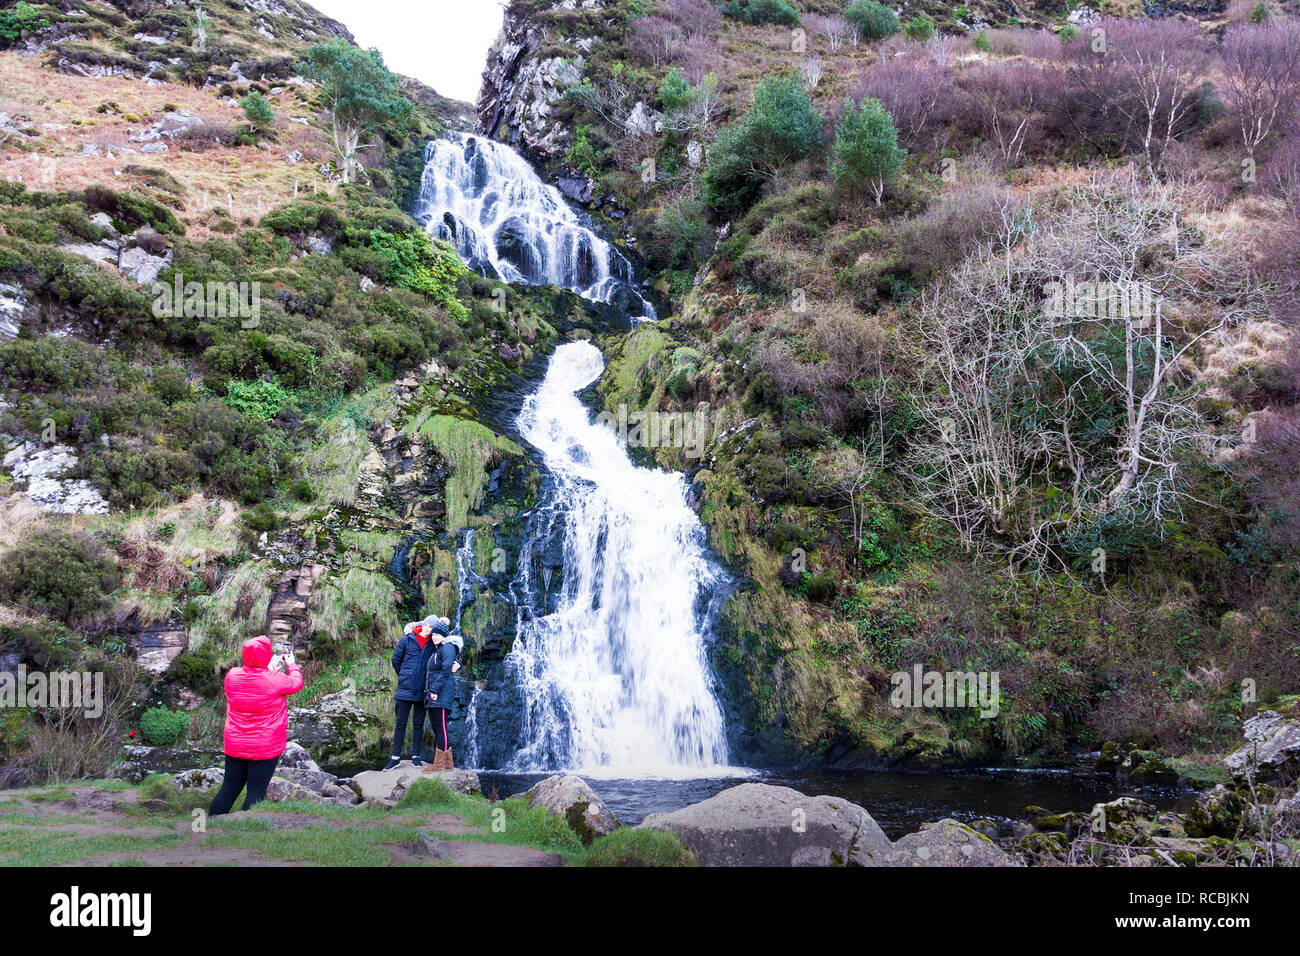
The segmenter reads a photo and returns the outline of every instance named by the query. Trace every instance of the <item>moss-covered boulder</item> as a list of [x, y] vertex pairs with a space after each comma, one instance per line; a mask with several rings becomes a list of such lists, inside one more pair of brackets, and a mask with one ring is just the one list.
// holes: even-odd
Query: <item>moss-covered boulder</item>
[[1237, 794], [1222, 785], [1217, 785], [1199, 796], [1195, 807], [1188, 811], [1184, 819], [1184, 830], [1190, 837], [1207, 837], [1211, 836], [1232, 837], [1236, 835], [1245, 809], [1245, 801]]

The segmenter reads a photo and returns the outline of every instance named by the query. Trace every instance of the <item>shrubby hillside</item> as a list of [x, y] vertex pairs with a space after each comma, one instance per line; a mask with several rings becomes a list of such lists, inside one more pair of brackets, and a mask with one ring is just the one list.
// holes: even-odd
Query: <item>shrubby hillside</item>
[[[1294, 443], [1298, 372], [1295, 332], [1300, 21], [1288, 4], [1065, 7], [902, 4], [613, 0], [572, 5], [515, 0], [478, 103], [480, 129], [529, 153], [567, 193], [609, 224], [655, 275], [669, 317], [612, 345], [604, 406], [706, 411], [713, 437], [703, 460], [666, 447], [645, 454], [693, 476], [714, 547], [743, 581], [714, 654], [758, 752], [788, 760], [814, 754], [840, 763], [933, 762], [1053, 753], [1115, 741], [1186, 755], [1220, 748], [1242, 716], [1296, 688], [1299, 632]], [[999, 671], [1004, 705], [995, 720], [890, 707], [889, 674], [914, 666]], [[1104, 305], [1126, 289], [1123, 309]]]
[[[399, 623], [446, 594], [454, 541], [437, 542], [471, 511], [516, 512], [537, 483], [512, 445], [494, 433], [498, 395], [568, 330], [605, 321], [572, 294], [509, 288], [472, 275], [447, 245], [433, 241], [407, 214], [429, 137], [470, 124], [473, 110], [386, 70], [378, 54], [357, 49], [344, 27], [297, 3], [8, 3], [0, 17], [0, 424], [5, 464], [0, 486], [0, 660], [5, 670], [70, 668], [107, 674], [106, 719], [61, 718], [29, 708], [6, 708], [0, 738], [0, 779], [101, 775], [127, 743], [158, 736], [142, 718], [160, 706], [182, 715], [183, 734], [200, 752], [218, 746], [223, 708], [219, 677], [246, 637], [267, 632], [296, 642], [311, 681], [304, 706], [359, 677], [367, 693], [340, 739], [351, 752], [376, 746], [390, 709], [383, 688]], [[339, 75], [367, 75], [366, 103], [382, 105], [384, 122], [363, 128], [350, 162], [334, 137], [344, 120], [330, 93]], [[501, 476], [487, 494], [486, 472]]]

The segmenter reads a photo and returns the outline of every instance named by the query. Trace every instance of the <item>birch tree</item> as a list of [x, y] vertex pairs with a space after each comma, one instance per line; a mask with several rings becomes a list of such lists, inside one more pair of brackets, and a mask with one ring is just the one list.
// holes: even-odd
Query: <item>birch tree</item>
[[1037, 571], [1066, 563], [1077, 542], [1116, 525], [1157, 535], [1195, 499], [1185, 472], [1189, 462], [1208, 459], [1217, 437], [1198, 409], [1198, 380], [1192, 360], [1205, 340], [1226, 335], [1262, 307], [1231, 249], [1210, 239], [1188, 249], [1181, 239], [1175, 193], [1167, 186], [1140, 183], [1132, 173], [1097, 180], [1073, 197], [1063, 213], [1034, 223], [1031, 229], [1006, 215], [996, 238], [923, 301], [918, 326], [933, 392], [919, 414], [925, 424], [911, 458], [925, 511], [953, 525], [966, 545], [1006, 556], [1019, 567]]
[[406, 122], [412, 111], [412, 102], [400, 91], [399, 78], [387, 69], [377, 49], [364, 50], [340, 38], [312, 46], [300, 68], [303, 75], [318, 85], [322, 105], [330, 117], [332, 139], [342, 181], [347, 184], [361, 168], [358, 156], [360, 151], [376, 144], [362, 141], [383, 127]]

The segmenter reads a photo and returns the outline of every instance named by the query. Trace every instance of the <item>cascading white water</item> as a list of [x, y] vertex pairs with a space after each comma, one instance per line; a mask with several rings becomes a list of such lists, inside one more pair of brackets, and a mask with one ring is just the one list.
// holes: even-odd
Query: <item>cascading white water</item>
[[652, 305], [636, 290], [633, 266], [620, 252], [594, 232], [566, 202], [559, 191], [543, 182], [525, 159], [509, 147], [479, 136], [450, 133], [427, 144], [420, 192], [415, 207], [415, 217], [429, 233], [452, 242], [469, 266], [482, 274], [505, 281], [567, 288], [591, 300], [612, 305], [633, 318], [657, 318]]
[[[604, 365], [598, 348], [577, 341], [557, 348], [539, 388], [526, 399], [517, 421], [521, 436], [540, 451], [552, 483], [532, 517], [513, 591], [517, 614], [515, 643], [506, 663], [515, 680], [521, 705], [519, 746], [508, 768], [520, 771], [574, 769], [601, 775], [693, 775], [724, 770], [728, 755], [724, 721], [704, 652], [710, 600], [722, 592], [726, 577], [708, 555], [703, 527], [686, 502], [687, 484], [684, 475], [634, 466], [614, 432], [596, 423], [576, 393], [599, 377]], [[588, 299], [611, 305], [634, 320], [656, 318], [653, 307], [636, 291], [633, 266], [539, 177], [525, 159], [508, 147], [477, 136], [451, 133], [428, 144], [416, 216], [430, 233], [452, 242], [473, 270], [508, 281], [568, 288]], [[472, 530], [457, 553], [462, 609], [478, 590]], [[551, 567], [533, 559], [556, 536], [563, 542], [562, 579], [558, 595], [549, 595]], [[468, 702], [466, 748], [471, 760], [479, 759], [480, 694]]]
[[[556, 520], [563, 523], [563, 584], [553, 613], [521, 617], [512, 659], [525, 703], [523, 744], [511, 768], [519, 770], [574, 768], [606, 774], [668, 774], [721, 768], [728, 761], [724, 722], [705, 657], [701, 604], [723, 581], [722, 573], [707, 553], [704, 529], [686, 501], [687, 484], [684, 475], [634, 466], [614, 431], [597, 423], [575, 393], [598, 378], [604, 367], [600, 351], [587, 341], [557, 347], [540, 388], [526, 399], [517, 421], [522, 436], [539, 450], [556, 486], [547, 507], [534, 517], [533, 538], [548, 537]], [[536, 572], [523, 560], [520, 581], [526, 593], [546, 590], [527, 578]]]

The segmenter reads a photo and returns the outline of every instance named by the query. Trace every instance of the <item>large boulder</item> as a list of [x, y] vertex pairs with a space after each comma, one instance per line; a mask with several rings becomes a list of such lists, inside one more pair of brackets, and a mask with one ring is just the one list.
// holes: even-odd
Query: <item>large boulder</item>
[[555, 775], [542, 780], [524, 794], [530, 806], [544, 808], [551, 812], [563, 816], [570, 827], [585, 845], [589, 845], [599, 836], [607, 835], [619, 827], [619, 823], [610, 810], [581, 777], [570, 775]]
[[1245, 802], [1239, 795], [1219, 784], [1199, 795], [1195, 806], [1186, 813], [1184, 820], [1184, 828], [1188, 836], [1200, 838], [1214, 836], [1232, 838], [1236, 836], [1246, 807]]
[[707, 800], [673, 812], [649, 815], [636, 829], [671, 829], [704, 866], [794, 866], [882, 865], [891, 848], [890, 841], [865, 809], [842, 799], [826, 796], [811, 797], [791, 788], [752, 783], [735, 786]]
[[441, 780], [451, 791], [467, 794], [478, 794], [481, 789], [477, 773], [471, 770], [456, 769], [429, 774], [408, 764], [402, 764], [392, 770], [370, 770], [359, 773], [340, 783], [354, 790], [360, 803], [372, 807], [394, 807], [415, 781], [424, 778]]
[[1156, 752], [1144, 750], [1133, 750], [1125, 758], [1119, 769], [1119, 776], [1135, 784], [1146, 785], [1161, 785], [1172, 786], [1178, 782], [1179, 774]]
[[1253, 773], [1256, 780], [1263, 781], [1300, 776], [1300, 721], [1285, 716], [1273, 710], [1265, 710], [1245, 722], [1243, 728], [1246, 744], [1223, 759], [1224, 763], [1235, 779], [1242, 780]]
[[891, 866], [924, 867], [952, 866], [973, 867], [1004, 867], [1020, 865], [987, 837], [969, 827], [950, 818], [933, 823], [924, 824], [918, 832], [905, 835], [895, 842], [891, 851], [885, 855], [884, 864]]

